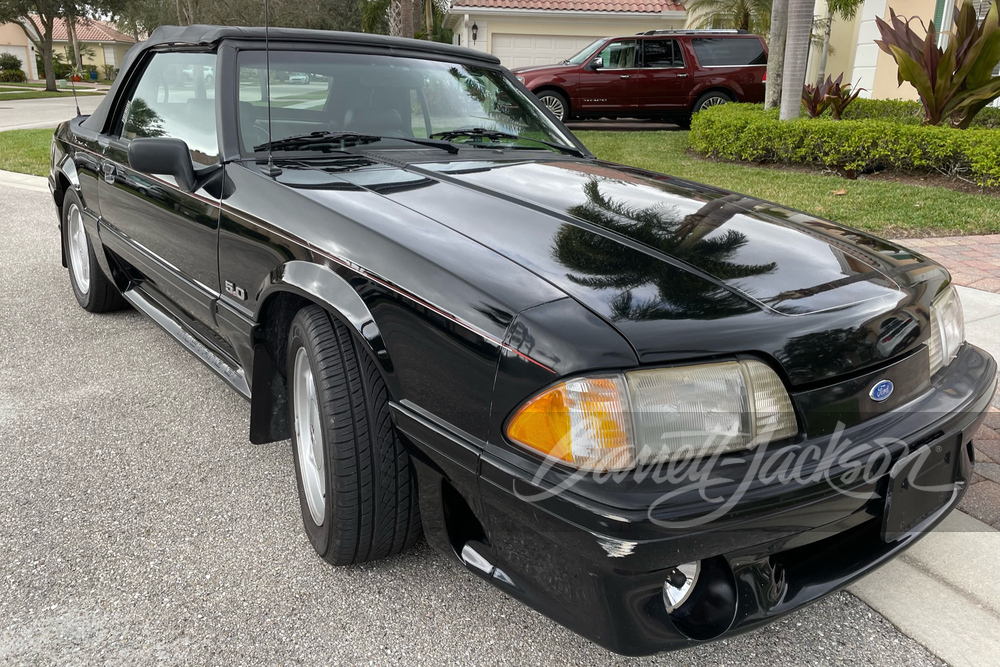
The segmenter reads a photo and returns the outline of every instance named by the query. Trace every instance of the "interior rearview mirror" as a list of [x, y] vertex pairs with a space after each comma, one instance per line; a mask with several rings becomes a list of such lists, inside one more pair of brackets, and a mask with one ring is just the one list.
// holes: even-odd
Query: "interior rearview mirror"
[[193, 191], [195, 184], [195, 176], [188, 146], [184, 141], [176, 138], [156, 137], [152, 138], [137, 138], [131, 141], [128, 148], [129, 165], [134, 170], [148, 174], [173, 176], [179, 187], [188, 191]]
[[588, 69], [593, 70], [597, 70], [604, 67], [603, 57], [596, 57], [590, 61], [588, 65]]

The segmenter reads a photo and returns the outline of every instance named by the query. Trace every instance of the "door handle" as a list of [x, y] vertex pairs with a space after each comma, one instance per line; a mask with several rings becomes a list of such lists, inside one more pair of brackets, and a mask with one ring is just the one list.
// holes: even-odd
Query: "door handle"
[[627, 74], [624, 74], [620, 75], [621, 80], [622, 79], [629, 79], [630, 77], [631, 76]]
[[114, 163], [110, 162], [104, 162], [102, 168], [104, 175], [104, 180], [110, 184], [114, 184], [115, 180], [115, 173], [116, 169]]
[[687, 78], [689, 74], [685, 73], [679, 73], [678, 75], [677, 73], [677, 78]]

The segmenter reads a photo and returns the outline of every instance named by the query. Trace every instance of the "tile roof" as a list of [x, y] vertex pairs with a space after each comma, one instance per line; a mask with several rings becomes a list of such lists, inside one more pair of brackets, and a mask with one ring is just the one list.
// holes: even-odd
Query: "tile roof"
[[[110, 42], [135, 43], [136, 39], [119, 31], [106, 22], [94, 19], [77, 19], [75, 26], [78, 40], [84, 42]], [[53, 30], [53, 41], [68, 41], [69, 39], [65, 20], [60, 18], [54, 21]]]
[[453, 0], [452, 9], [464, 7], [509, 9], [544, 10], [562, 10], [581, 11], [655, 13], [684, 10], [680, 0]]

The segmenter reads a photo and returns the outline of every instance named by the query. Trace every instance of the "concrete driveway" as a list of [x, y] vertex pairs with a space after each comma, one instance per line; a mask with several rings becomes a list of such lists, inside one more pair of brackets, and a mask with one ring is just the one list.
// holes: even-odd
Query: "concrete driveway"
[[842, 592], [763, 630], [718, 643], [646, 660], [630, 660], [609, 654], [500, 593], [423, 544], [398, 558], [362, 566], [333, 569], [315, 556], [301, 528], [289, 443], [253, 447], [247, 440], [248, 405], [149, 321], [133, 311], [95, 317], [77, 306], [60, 260], [54, 207], [47, 193], [1, 185], [0, 190], [0, 264], [5, 267], [5, 288], [0, 294], [0, 452], [0, 554], [0, 662], [7, 664], [141, 664], [151, 662], [210, 664], [528, 664], [859, 665], [939, 665], [940, 661], [855, 597]]
[[[5, 101], [0, 98], [0, 131], [7, 130], [55, 127], [60, 123], [76, 116], [76, 108], [72, 96], [63, 98], [50, 98], [31, 100], [15, 100]], [[86, 114], [92, 113], [104, 96], [91, 95], [78, 97], [81, 113]]]

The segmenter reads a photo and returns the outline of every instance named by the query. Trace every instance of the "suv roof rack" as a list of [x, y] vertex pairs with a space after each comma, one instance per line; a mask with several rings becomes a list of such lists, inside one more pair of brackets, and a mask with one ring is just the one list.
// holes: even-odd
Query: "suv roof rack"
[[704, 34], [749, 34], [748, 30], [740, 29], [661, 29], [659, 30], [652, 30], [636, 33], [636, 35], [676, 34], [691, 34], [695, 35]]

